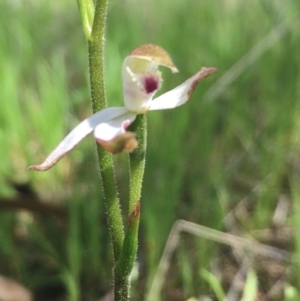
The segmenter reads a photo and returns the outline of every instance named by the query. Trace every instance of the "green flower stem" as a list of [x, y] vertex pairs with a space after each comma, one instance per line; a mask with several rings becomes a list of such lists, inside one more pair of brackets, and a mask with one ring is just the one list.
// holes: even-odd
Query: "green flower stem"
[[81, 16], [84, 32], [87, 40], [90, 40], [92, 30], [93, 22], [95, 11], [93, 0], [77, 0], [78, 6]]
[[128, 301], [129, 299], [129, 277], [118, 277], [118, 275], [115, 275], [115, 279], [114, 296], [114, 301]]
[[147, 121], [145, 113], [137, 116], [136, 120], [134, 122], [130, 127], [130, 131], [137, 133], [138, 147], [129, 155], [130, 167], [130, 190], [129, 211], [129, 215], [137, 208], [137, 204], [140, 200], [145, 166], [146, 153], [147, 137]]
[[[105, 29], [107, 9], [107, 0], [98, 0], [96, 4], [94, 20], [91, 37], [88, 43], [90, 74], [91, 95], [93, 111], [94, 113], [105, 108], [106, 104], [104, 82], [104, 53]], [[117, 193], [116, 182], [114, 172], [112, 156], [98, 145], [97, 144], [97, 149], [103, 190], [108, 217], [108, 221], [111, 235], [115, 262], [117, 262], [120, 255], [123, 243], [124, 237], [123, 223], [122, 218], [119, 199]]]
[[130, 276], [135, 262], [138, 244], [138, 232], [140, 217], [140, 202], [138, 202], [136, 207], [134, 211], [130, 214], [128, 226], [122, 250], [119, 260], [115, 267], [115, 289], [114, 293], [115, 297], [115, 301], [129, 301]]
[[138, 239], [138, 232], [140, 216], [140, 203], [138, 201], [137, 206], [130, 216], [129, 218], [128, 227], [125, 238], [121, 254], [118, 262], [115, 269], [116, 275], [120, 275], [124, 278], [130, 276], [135, 260], [137, 251]]
[[121, 254], [115, 268], [115, 301], [125, 301], [129, 300], [130, 277], [136, 257], [138, 246], [138, 233], [140, 217], [140, 201], [145, 165], [146, 145], [147, 125], [146, 114], [138, 115], [136, 119], [129, 129], [137, 134], [138, 146], [133, 152], [129, 154], [130, 174], [130, 190], [129, 213], [129, 220], [127, 229]]

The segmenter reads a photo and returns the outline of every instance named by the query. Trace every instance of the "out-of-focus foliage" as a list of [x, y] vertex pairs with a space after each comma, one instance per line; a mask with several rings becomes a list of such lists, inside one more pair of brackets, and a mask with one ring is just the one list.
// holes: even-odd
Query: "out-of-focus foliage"
[[[132, 49], [144, 43], [155, 43], [165, 48], [171, 55], [181, 73], [173, 75], [167, 70], [162, 70], [164, 77], [163, 92], [179, 84], [203, 66], [216, 66], [220, 72], [202, 82], [190, 102], [181, 108], [163, 112], [149, 112], [148, 117], [148, 147], [146, 173], [143, 187], [139, 264], [139, 279], [133, 287], [133, 299], [141, 300], [150, 284], [172, 224], [179, 218], [226, 231], [238, 230], [236, 234], [254, 236], [271, 227], [279, 231], [273, 214], [280, 203], [286, 204], [287, 213], [279, 227], [299, 227], [297, 216], [290, 216], [290, 211], [299, 212], [300, 78], [300, 43], [300, 1], [260, 0], [248, 1], [193, 0], [187, 1], [157, 0], [145, 1], [131, 0], [121, 1], [111, 0], [109, 6], [106, 53], [106, 85], [109, 105], [122, 105], [121, 65], [124, 58]], [[111, 261], [109, 240], [99, 182], [93, 138], [88, 138], [51, 170], [44, 173], [27, 172], [26, 167], [34, 163], [39, 163], [76, 124], [91, 113], [88, 85], [87, 49], [75, 1], [16, 0], [0, 2], [0, 239], [0, 273], [17, 278], [40, 296], [55, 288], [58, 295], [67, 291], [71, 299], [96, 298], [109, 291]], [[204, 241], [184, 240], [180, 254], [182, 265], [174, 264], [164, 292], [164, 300], [180, 300], [196, 295], [208, 294], [209, 290], [198, 272], [200, 268], [210, 270], [210, 262], [220, 254], [220, 246]], [[125, 219], [127, 214], [128, 172], [126, 155], [116, 155], [115, 161]], [[293, 236], [282, 242], [276, 234], [269, 242], [300, 254], [297, 238], [295, 250]], [[236, 207], [242, 208], [237, 218], [239, 227], [230, 228], [223, 218]], [[42, 213], [20, 210], [10, 211], [8, 202], [15, 202], [20, 209], [30, 202], [36, 211], [47, 211]], [[270, 289], [269, 277], [257, 271], [260, 288], [266, 292]], [[46, 212], [54, 206], [60, 210], [54, 217]], [[294, 288], [296, 279], [292, 276], [287, 280]]]

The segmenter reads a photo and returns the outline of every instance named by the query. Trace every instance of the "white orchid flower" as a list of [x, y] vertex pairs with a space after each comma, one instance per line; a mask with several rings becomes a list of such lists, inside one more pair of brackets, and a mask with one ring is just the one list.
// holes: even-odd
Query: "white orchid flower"
[[156, 92], [160, 89], [162, 82], [161, 74], [157, 67], [161, 65], [169, 68], [174, 73], [178, 71], [168, 53], [160, 47], [152, 44], [147, 44], [139, 47], [132, 52], [129, 56], [125, 58], [122, 69], [124, 100], [125, 107], [114, 107], [106, 108], [94, 114], [83, 121], [67, 135], [45, 160], [42, 164], [30, 166], [28, 169], [43, 171], [49, 169], [71, 150], [84, 138], [89, 134], [93, 132], [96, 140], [99, 143], [108, 151], [112, 153], [116, 153], [124, 151], [130, 152], [137, 147], [137, 142], [135, 138], [135, 133], [125, 131], [127, 127], [133, 122], [138, 114], [144, 114], [148, 111], [170, 109], [180, 106], [189, 100], [199, 81], [215, 72], [216, 68], [208, 68], [204, 67], [190, 78], [174, 89], [154, 99], [153, 98]]

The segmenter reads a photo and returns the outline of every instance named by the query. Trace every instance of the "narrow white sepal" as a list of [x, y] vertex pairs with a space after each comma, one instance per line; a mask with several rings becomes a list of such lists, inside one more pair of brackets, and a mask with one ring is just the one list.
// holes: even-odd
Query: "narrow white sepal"
[[31, 166], [27, 169], [41, 171], [47, 170], [57, 163], [60, 159], [70, 151], [84, 138], [89, 134], [100, 124], [108, 121], [122, 115], [129, 111], [124, 107], [114, 107], [112, 108], [107, 108], [96, 113], [89, 117], [83, 121], [71, 131], [49, 155], [42, 164]]
[[201, 80], [213, 73], [217, 71], [215, 68], [208, 68], [204, 67], [194, 75], [183, 83], [172, 90], [163, 94], [152, 101], [150, 104], [149, 110], [156, 110], [171, 109], [182, 105], [188, 101], [191, 97], [193, 92], [200, 80]]

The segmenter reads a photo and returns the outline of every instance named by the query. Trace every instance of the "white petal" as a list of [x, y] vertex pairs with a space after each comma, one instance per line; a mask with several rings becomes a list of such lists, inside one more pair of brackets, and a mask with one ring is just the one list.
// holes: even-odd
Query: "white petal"
[[94, 135], [96, 139], [100, 139], [106, 141], [112, 140], [114, 138], [121, 134], [125, 133], [128, 126], [135, 120], [136, 116], [136, 114], [128, 111], [126, 113], [121, 115], [116, 118], [110, 120], [110, 121], [103, 123], [100, 124], [95, 128]]
[[217, 71], [215, 68], [208, 68], [204, 67], [194, 75], [183, 83], [174, 89], [164, 94], [153, 100], [150, 104], [149, 110], [158, 110], [169, 109], [174, 108], [180, 106], [186, 102], [190, 99], [194, 91], [200, 80], [201, 80], [213, 73]]
[[54, 165], [65, 155], [70, 151], [84, 138], [89, 134], [100, 124], [122, 115], [129, 111], [123, 107], [115, 107], [113, 108], [107, 108], [96, 113], [89, 117], [83, 121], [71, 131], [49, 155], [42, 164], [30, 166], [28, 169], [33, 170], [43, 171], [49, 169]]
[[131, 123], [135, 120], [136, 114], [131, 112], [127, 112], [127, 113], [123, 115], [113, 119], [108, 122], [100, 124], [95, 128], [94, 135], [96, 140], [100, 144], [108, 151], [112, 153], [118, 153], [123, 151], [127, 151], [129, 152], [133, 150], [137, 145], [136, 138], [135, 140], [136, 133], [126, 132], [126, 130]]

